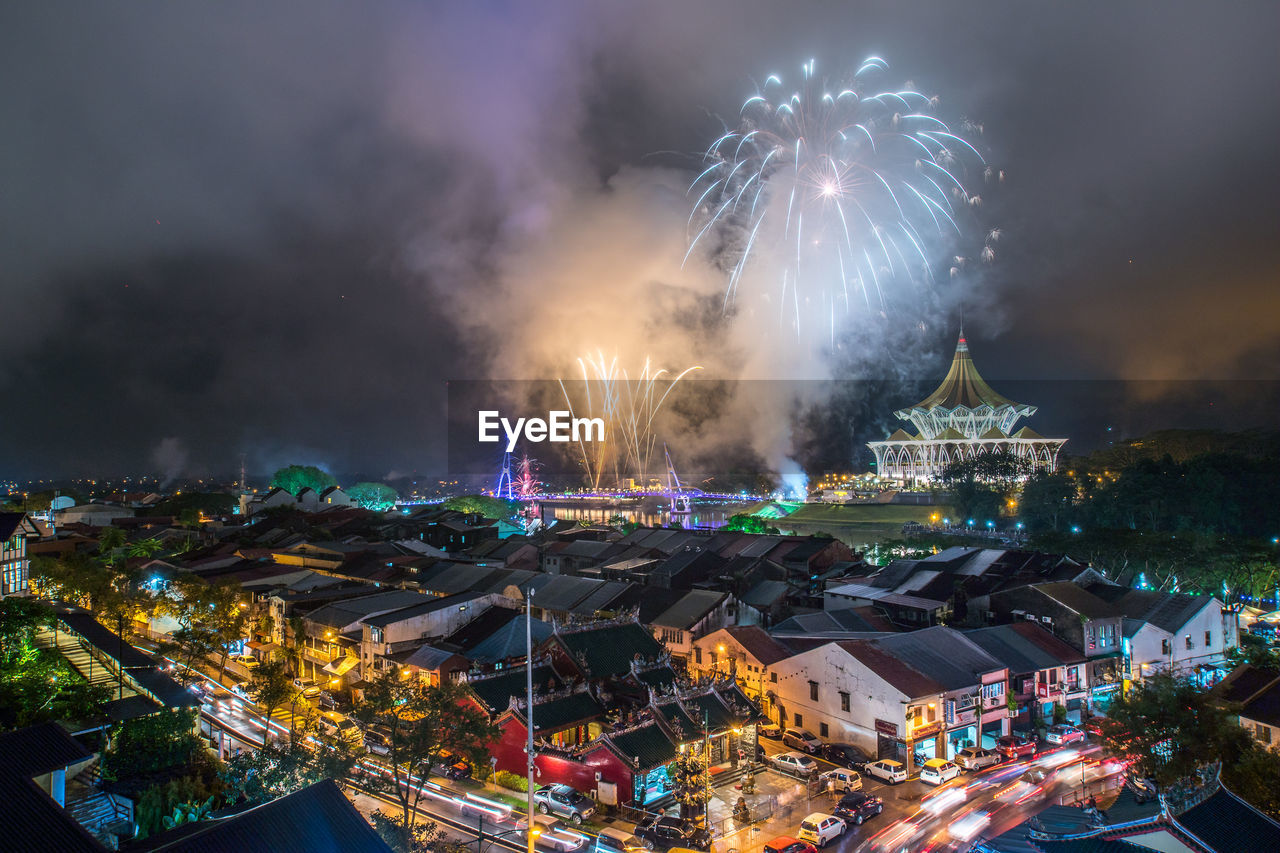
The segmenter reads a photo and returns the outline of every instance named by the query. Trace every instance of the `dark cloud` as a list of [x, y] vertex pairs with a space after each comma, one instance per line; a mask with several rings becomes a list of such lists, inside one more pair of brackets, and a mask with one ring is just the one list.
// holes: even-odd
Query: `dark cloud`
[[981, 121], [990, 155], [1009, 175], [993, 213], [1004, 229], [998, 265], [961, 291], [932, 294], [923, 332], [906, 315], [892, 319], [880, 340], [904, 339], [895, 353], [878, 344], [833, 369], [879, 371], [885, 379], [937, 374], [962, 307], [984, 372], [1021, 378], [1213, 376], [1273, 379], [1278, 366], [1279, 172], [1272, 149], [1280, 123], [1279, 7], [1272, 3], [1051, 4], [965, 3], [307, 3], [10, 4], [0, 15], [0, 298], [0, 392], [9, 403], [0, 422], [0, 474], [18, 476], [121, 472], [153, 467], [232, 472], [244, 452], [259, 471], [283, 461], [323, 462], [339, 470], [429, 469], [440, 464], [444, 381], [452, 377], [544, 373], [577, 352], [554, 353], [580, 324], [612, 324], [602, 341], [649, 340], [676, 362], [750, 363], [743, 333], [663, 318], [702, 311], [719, 284], [703, 270], [679, 268], [686, 169], [761, 77], [813, 57], [834, 72], [874, 52], [939, 100], [947, 115]]

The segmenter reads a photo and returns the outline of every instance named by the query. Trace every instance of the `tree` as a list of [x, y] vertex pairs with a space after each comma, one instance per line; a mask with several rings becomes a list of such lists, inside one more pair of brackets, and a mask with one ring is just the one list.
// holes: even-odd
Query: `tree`
[[320, 737], [312, 748], [294, 739], [264, 745], [261, 749], [239, 753], [229, 760], [219, 775], [225, 787], [225, 795], [230, 802], [264, 803], [300, 790], [316, 782], [327, 779], [342, 780], [353, 770], [357, 757], [349, 750]]
[[118, 556], [116, 552], [124, 547], [127, 542], [124, 531], [118, 528], [109, 526], [102, 528], [98, 536], [98, 552], [100, 559], [110, 563], [115, 561]]
[[757, 516], [743, 513], [731, 515], [723, 529], [728, 532], [740, 532], [744, 533], [776, 535], [780, 532], [778, 528], [770, 526], [767, 521]]
[[264, 748], [269, 744], [271, 730], [270, 723], [272, 713], [295, 697], [298, 691], [293, 682], [293, 677], [287, 661], [280, 658], [262, 663], [252, 671], [249, 683], [249, 692], [263, 709], [266, 722], [263, 738]]
[[1252, 744], [1241, 757], [1230, 764], [1223, 764], [1222, 780], [1233, 792], [1273, 818], [1280, 819], [1280, 755], [1256, 744]]
[[301, 616], [295, 616], [288, 617], [288, 626], [285, 639], [292, 652], [290, 662], [297, 674], [301, 675], [303, 653], [307, 636], [305, 623]]
[[518, 502], [482, 495], [467, 495], [449, 498], [441, 505], [447, 509], [465, 513], [474, 513], [486, 518], [502, 520], [515, 518], [520, 510], [521, 506]]
[[157, 553], [164, 549], [164, 543], [160, 540], [154, 537], [150, 537], [133, 542], [127, 547], [126, 552], [129, 557], [152, 557]]
[[384, 759], [390, 770], [390, 776], [370, 776], [368, 782], [379, 790], [396, 798], [401, 807], [402, 848], [409, 850], [424, 782], [445, 752], [464, 757], [475, 767], [486, 764], [487, 746], [499, 736], [499, 732], [477, 708], [468, 702], [460, 686], [447, 681], [437, 686], [425, 686], [418, 681], [404, 678], [394, 667], [375, 676], [366, 687], [364, 701], [356, 705], [350, 717], [363, 729], [376, 726], [387, 735], [388, 753]]
[[0, 598], [0, 668], [7, 669], [17, 665], [33, 645], [35, 636], [41, 627], [53, 626], [55, 618], [53, 610], [42, 602], [20, 597]]
[[1072, 510], [1077, 488], [1073, 479], [1064, 472], [1052, 472], [1040, 469], [1024, 483], [1018, 503], [1018, 513], [1028, 530], [1034, 532], [1049, 530], [1055, 532], [1070, 524]]
[[183, 667], [179, 676], [182, 683], [190, 683], [195, 677], [192, 671], [197, 662], [205, 660], [218, 646], [217, 638], [213, 632], [201, 626], [185, 626], [178, 629], [170, 635], [170, 639], [159, 644], [159, 650], [162, 655], [172, 658]]
[[315, 466], [290, 465], [276, 471], [271, 478], [270, 485], [286, 490], [291, 494], [296, 495], [305, 488], [310, 488], [317, 492], [322, 491], [326, 488], [337, 485], [336, 479], [330, 474]]
[[951, 495], [951, 501], [956, 513], [964, 519], [978, 519], [992, 521], [1000, 516], [1007, 505], [1017, 483], [1030, 472], [1026, 461], [1008, 452], [982, 453], [970, 459], [958, 460], [947, 465], [939, 476], [939, 487]]
[[188, 767], [195, 757], [203, 753], [203, 743], [196, 733], [196, 709], [171, 710], [167, 709], [124, 722], [113, 735], [111, 745], [102, 756], [102, 774], [104, 779], [117, 782], [128, 782], [169, 768]]
[[1104, 746], [1114, 755], [1132, 761], [1137, 770], [1162, 786], [1194, 778], [1201, 769], [1218, 760], [1226, 767], [1239, 759], [1250, 746], [1250, 736], [1232, 719], [1230, 711], [1211, 702], [1209, 696], [1191, 681], [1165, 672], [1148, 678], [1114, 701], [1101, 725]]
[[365, 482], [359, 482], [346, 490], [348, 497], [359, 506], [365, 509], [381, 512], [392, 509], [399, 496], [395, 489], [383, 483]]

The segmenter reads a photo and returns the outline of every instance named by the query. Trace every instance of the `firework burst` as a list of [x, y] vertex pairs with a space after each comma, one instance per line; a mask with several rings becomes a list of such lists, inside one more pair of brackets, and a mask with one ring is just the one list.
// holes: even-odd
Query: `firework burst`
[[676, 374], [655, 367], [647, 357], [636, 378], [631, 378], [616, 358], [606, 359], [601, 351], [594, 356], [589, 354], [578, 359], [582, 382], [559, 383], [567, 405], [573, 417], [601, 418], [605, 424], [604, 441], [580, 441], [577, 447], [587, 480], [592, 489], [598, 489], [608, 475], [620, 482], [625, 476], [633, 477], [643, 487], [647, 485], [650, 461], [656, 444], [655, 420], [675, 385], [701, 366], [691, 366]]
[[[981, 135], [981, 126], [966, 122], [956, 130], [934, 115], [938, 101], [910, 88], [881, 92], [874, 84], [889, 68], [883, 60], [871, 56], [845, 85], [833, 86], [816, 76], [813, 61], [804, 64], [801, 87], [790, 94], [779, 77], [771, 76], [741, 107], [739, 124], [714, 141], [704, 154], [705, 169], [691, 185], [690, 248], [685, 260], [702, 244], [718, 241], [709, 251], [725, 253], [728, 277], [723, 306], [728, 312], [762, 281], [752, 296], [774, 303], [783, 321], [800, 335], [805, 315], [817, 316], [835, 337], [836, 318], [861, 308], [881, 313], [889, 308], [891, 291], [931, 284], [934, 265], [963, 230], [961, 220], [982, 203], [967, 185], [1003, 179], [1003, 174], [988, 165], [970, 139]], [[978, 257], [990, 264], [998, 231], [992, 231]], [[957, 258], [952, 274], [957, 275], [968, 259]]]

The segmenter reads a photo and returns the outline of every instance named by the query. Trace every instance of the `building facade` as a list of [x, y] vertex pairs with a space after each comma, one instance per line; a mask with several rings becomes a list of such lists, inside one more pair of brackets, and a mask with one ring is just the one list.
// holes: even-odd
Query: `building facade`
[[941, 385], [928, 397], [911, 407], [895, 412], [896, 416], [912, 425], [915, 434], [901, 428], [883, 441], [867, 443], [876, 456], [876, 471], [881, 479], [908, 485], [924, 484], [935, 480], [948, 465], [985, 454], [1008, 453], [1025, 462], [1028, 471], [1055, 469], [1059, 452], [1066, 439], [1044, 437], [1025, 426], [1014, 431], [1018, 421], [1035, 413], [1036, 407], [1011, 401], [994, 391], [979, 375], [973, 362], [962, 329], [952, 364]]

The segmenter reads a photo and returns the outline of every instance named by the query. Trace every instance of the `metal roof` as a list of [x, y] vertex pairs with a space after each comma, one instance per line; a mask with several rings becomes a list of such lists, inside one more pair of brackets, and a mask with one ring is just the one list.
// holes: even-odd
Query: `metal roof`
[[728, 597], [728, 593], [711, 590], [692, 590], [652, 621], [653, 625], [686, 630], [691, 629], [700, 621], [722, 604]]

